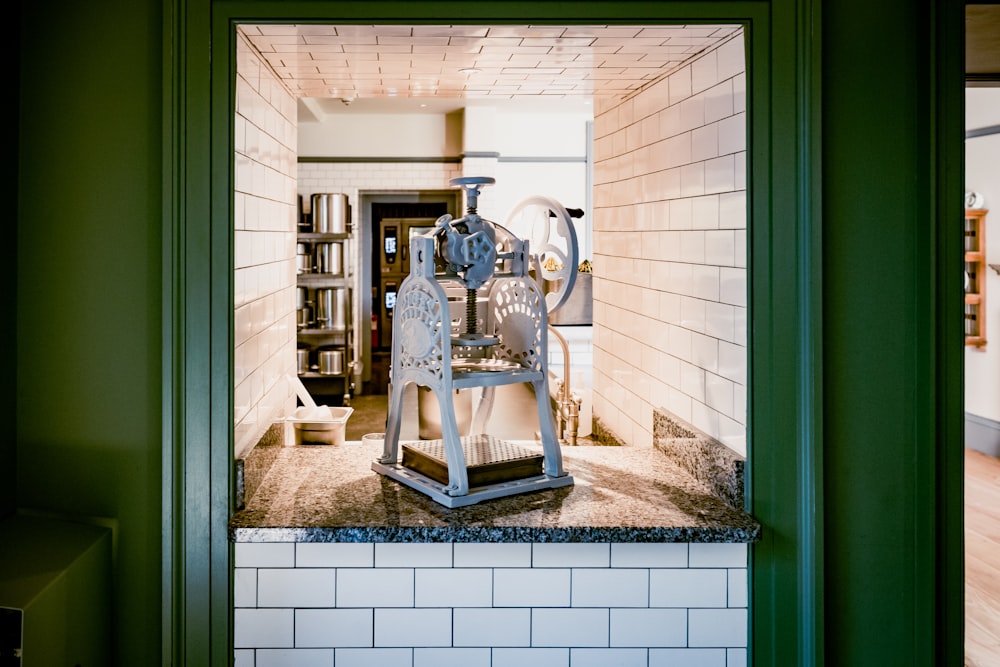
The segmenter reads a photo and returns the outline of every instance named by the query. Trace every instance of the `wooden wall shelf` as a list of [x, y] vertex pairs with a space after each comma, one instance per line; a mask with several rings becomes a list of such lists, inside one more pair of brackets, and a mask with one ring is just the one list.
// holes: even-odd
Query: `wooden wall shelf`
[[986, 251], [985, 226], [987, 209], [966, 209], [964, 222], [965, 238], [965, 345], [970, 346], [982, 347], [986, 345]]

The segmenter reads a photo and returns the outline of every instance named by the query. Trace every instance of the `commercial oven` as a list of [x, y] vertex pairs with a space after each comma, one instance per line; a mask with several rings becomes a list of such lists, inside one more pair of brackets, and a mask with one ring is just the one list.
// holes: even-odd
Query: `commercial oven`
[[377, 327], [378, 341], [373, 340], [373, 345], [383, 349], [390, 348], [392, 339], [392, 317], [398, 290], [403, 280], [409, 273], [409, 245], [412, 238], [432, 231], [435, 226], [436, 218], [384, 218], [379, 223], [379, 241], [381, 250], [379, 254], [379, 279], [373, 304], [373, 311], [378, 319]]

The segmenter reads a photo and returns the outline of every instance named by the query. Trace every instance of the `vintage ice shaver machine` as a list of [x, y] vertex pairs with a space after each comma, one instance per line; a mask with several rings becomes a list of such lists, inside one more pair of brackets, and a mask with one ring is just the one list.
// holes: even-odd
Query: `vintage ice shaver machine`
[[[573, 478], [564, 470], [550, 399], [547, 375], [548, 311], [562, 305], [572, 288], [577, 268], [578, 245], [569, 213], [556, 201], [542, 197], [531, 198], [514, 210], [522, 215], [507, 223], [529, 226], [522, 238], [507, 228], [482, 218], [476, 211], [480, 187], [496, 181], [487, 177], [462, 177], [450, 182], [465, 189], [467, 215], [454, 220], [449, 214], [438, 219], [433, 230], [410, 240], [410, 272], [400, 285], [394, 312], [388, 414], [383, 453], [372, 465], [373, 470], [432, 497], [438, 503], [453, 508], [519, 493], [573, 485]], [[487, 430], [497, 386], [531, 382], [536, 398], [542, 451], [489, 436]], [[441, 409], [441, 439], [399, 443], [404, 390], [410, 382], [432, 391]], [[482, 388], [468, 433], [458, 433], [453, 397], [457, 389]], [[543, 277], [561, 286], [547, 295], [541, 286]], [[532, 255], [528, 238], [539, 240]], [[544, 255], [560, 261], [546, 261], [547, 267], [539, 259]]]

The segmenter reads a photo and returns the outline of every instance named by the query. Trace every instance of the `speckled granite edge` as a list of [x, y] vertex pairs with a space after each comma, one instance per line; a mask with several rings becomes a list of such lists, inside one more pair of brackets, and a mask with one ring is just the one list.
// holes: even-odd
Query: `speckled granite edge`
[[[563, 450], [564, 465], [575, 481], [572, 486], [523, 493], [453, 509], [443, 507], [424, 494], [373, 471], [371, 465], [381, 452], [381, 445], [359, 443], [353, 446], [309, 448], [283, 446], [262, 484], [248, 501], [246, 508], [233, 514], [228, 529], [233, 542], [546, 542], [625, 543], [629, 542], [750, 543], [760, 540], [761, 526], [748, 514], [725, 503], [690, 474], [654, 448], [588, 446], [568, 447]], [[535, 443], [518, 443], [533, 448]]]
[[283, 421], [271, 425], [254, 446], [245, 456], [235, 460], [235, 507], [242, 510], [246, 505], [246, 501], [253, 496], [275, 461], [278, 453], [284, 445], [284, 438], [285, 430]]
[[727, 446], [671, 413], [661, 409], [654, 409], [654, 426], [653, 430], [654, 446], [680, 467], [688, 472], [711, 492], [734, 509], [744, 510], [744, 481], [745, 459]]
[[230, 527], [230, 539], [234, 542], [245, 542], [382, 543], [471, 542], [494, 543], [754, 543], [760, 539], [760, 526], [752, 523], [744, 526], [708, 527], [501, 527], [467, 526], [391, 527]]
[[591, 438], [596, 442], [602, 445], [613, 446], [626, 446], [610, 429], [609, 430], [597, 416], [592, 416], [592, 433]]

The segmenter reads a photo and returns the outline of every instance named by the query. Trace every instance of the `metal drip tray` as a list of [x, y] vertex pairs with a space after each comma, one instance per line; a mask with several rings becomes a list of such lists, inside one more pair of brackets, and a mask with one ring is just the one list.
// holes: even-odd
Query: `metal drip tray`
[[493, 359], [461, 358], [452, 358], [451, 363], [453, 372], [507, 372], [521, 370], [524, 368], [521, 364], [509, 360]]
[[[460, 438], [465, 458], [470, 488], [534, 477], [543, 475], [544, 454], [486, 435], [479, 435]], [[429, 440], [402, 444], [402, 465], [442, 484], [448, 484], [448, 467], [443, 440]]]

